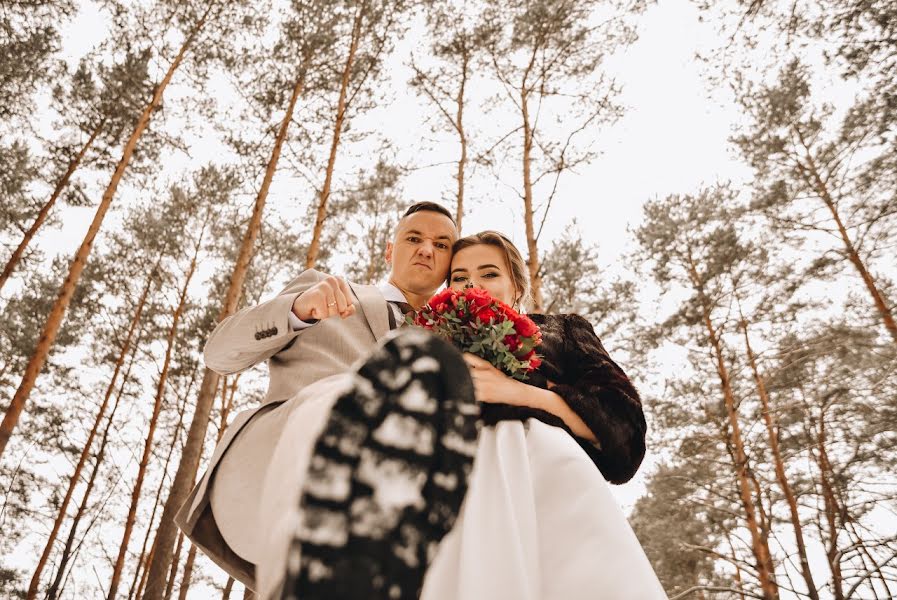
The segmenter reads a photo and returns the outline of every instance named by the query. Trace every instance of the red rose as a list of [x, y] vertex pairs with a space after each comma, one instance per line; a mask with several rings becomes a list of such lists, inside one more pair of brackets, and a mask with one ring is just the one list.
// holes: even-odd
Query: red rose
[[494, 300], [486, 290], [478, 288], [469, 288], [465, 290], [465, 296], [471, 306], [471, 307], [484, 308], [492, 304]]
[[502, 303], [498, 303], [501, 312], [504, 320], [509, 320], [514, 321], [520, 318], [520, 315], [512, 308], [506, 304]]
[[454, 289], [450, 288], [443, 289], [444, 290], [432, 297], [428, 303], [432, 307], [442, 304], [446, 304], [456, 293]]
[[477, 317], [481, 322], [486, 323], [497, 321], [497, 316], [495, 312], [490, 308], [484, 308], [477, 313]]
[[542, 364], [542, 360], [538, 357], [532, 357], [529, 362], [531, 372], [533, 370], [534, 370], [538, 369], [541, 365]]
[[521, 342], [519, 336], [513, 335], [508, 335], [504, 337], [504, 342], [508, 347], [511, 352], [515, 352], [521, 346]]
[[520, 335], [524, 337], [533, 337], [540, 331], [533, 321], [524, 315], [518, 315], [518, 318], [514, 320], [515, 331]]

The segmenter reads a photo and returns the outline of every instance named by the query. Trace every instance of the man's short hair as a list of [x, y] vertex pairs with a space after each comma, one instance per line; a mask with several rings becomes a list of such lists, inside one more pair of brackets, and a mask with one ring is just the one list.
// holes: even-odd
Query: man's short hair
[[403, 219], [412, 214], [423, 211], [430, 211], [439, 213], [446, 216], [456, 225], [454, 217], [449, 210], [441, 205], [434, 202], [425, 201], [423, 202], [419, 202], [412, 205], [408, 208], [402, 217]]

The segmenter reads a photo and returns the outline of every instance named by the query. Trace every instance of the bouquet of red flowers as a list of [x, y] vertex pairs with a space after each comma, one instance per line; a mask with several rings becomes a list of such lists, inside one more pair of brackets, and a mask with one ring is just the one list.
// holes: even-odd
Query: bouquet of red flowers
[[448, 288], [434, 296], [416, 313], [407, 317], [409, 323], [425, 328], [437, 335], [451, 341], [463, 352], [469, 352], [483, 358], [513, 378], [523, 380], [527, 374], [540, 366], [541, 360], [534, 349], [542, 342], [540, 329], [530, 318], [517, 312], [506, 304], [495, 299], [485, 290], [477, 288], [466, 288], [461, 291]]

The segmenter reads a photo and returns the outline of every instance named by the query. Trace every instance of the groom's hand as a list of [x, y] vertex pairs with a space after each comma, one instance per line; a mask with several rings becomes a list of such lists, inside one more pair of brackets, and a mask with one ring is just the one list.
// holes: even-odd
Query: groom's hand
[[347, 318], [355, 313], [355, 307], [352, 301], [352, 296], [347, 283], [343, 278], [328, 275], [326, 279], [316, 284], [298, 296], [294, 302], [292, 308], [293, 313], [302, 321], [318, 320], [338, 316], [342, 318]]

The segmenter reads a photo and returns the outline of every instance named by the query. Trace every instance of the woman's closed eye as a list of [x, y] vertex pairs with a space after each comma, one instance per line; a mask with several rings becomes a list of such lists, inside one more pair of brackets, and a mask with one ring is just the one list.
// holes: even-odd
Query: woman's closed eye
[[460, 282], [467, 280], [467, 276], [461, 275], [456, 275], [452, 277], [452, 281], [453, 283]]

